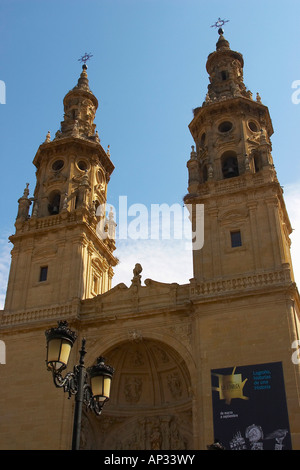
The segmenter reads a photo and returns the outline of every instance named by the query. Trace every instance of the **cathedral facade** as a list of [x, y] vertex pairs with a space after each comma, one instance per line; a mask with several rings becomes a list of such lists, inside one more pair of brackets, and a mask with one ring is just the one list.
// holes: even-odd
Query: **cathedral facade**
[[100, 417], [84, 410], [81, 432], [81, 449], [140, 450], [203, 450], [218, 437], [228, 449], [300, 449], [299, 360], [293, 360], [293, 346], [299, 341], [299, 297], [293, 273], [289, 237], [292, 230], [271, 153], [272, 124], [268, 108], [245, 87], [243, 79], [243, 56], [231, 48], [220, 29], [216, 49], [208, 56], [206, 67], [209, 78], [207, 94], [202, 106], [194, 109], [194, 115], [189, 127], [194, 143], [187, 165], [189, 190], [183, 200], [190, 209], [193, 230], [197, 233], [197, 208], [204, 207], [204, 243], [202, 247], [193, 246], [193, 277], [188, 284], [163, 283], [143, 278], [142, 266], [134, 266], [131, 285], [119, 284], [112, 288], [111, 283], [118, 261], [115, 256], [115, 223], [111, 214], [105, 209], [109, 179], [114, 169], [109, 150], [103, 150], [94, 122], [98, 101], [90, 89], [85, 65], [76, 86], [64, 97], [64, 118], [53, 140], [49, 134], [39, 148], [33, 161], [36, 168], [36, 185], [32, 198], [27, 186], [19, 200], [14, 234], [10, 238], [13, 248], [5, 307], [0, 314], [0, 333], [6, 347], [6, 364], [1, 366], [1, 397], [0, 448], [5, 449], [67, 449], [71, 448], [74, 402], [54, 387], [45, 365], [46, 345], [44, 332], [64, 319], [77, 334], [68, 369], [77, 364], [82, 337], [86, 339], [86, 364], [92, 365], [101, 354], [115, 370], [110, 399]]

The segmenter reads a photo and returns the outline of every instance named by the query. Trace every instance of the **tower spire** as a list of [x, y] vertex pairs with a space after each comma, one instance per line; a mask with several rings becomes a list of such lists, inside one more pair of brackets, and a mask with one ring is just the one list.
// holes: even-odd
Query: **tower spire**
[[[279, 240], [278, 245], [285, 247], [277, 252], [272, 260], [272, 253], [266, 254], [267, 250], [259, 252], [260, 243], [256, 230], [255, 217], [259, 220], [268, 219], [263, 215], [270, 211], [265, 193], [272, 188], [278, 189], [278, 198], [281, 198], [281, 190], [278, 182], [271, 152], [271, 137], [273, 130], [268, 108], [262, 104], [259, 98], [252, 99], [252, 93], [246, 89], [243, 78], [243, 70], [244, 60], [242, 54], [231, 49], [228, 41], [224, 38], [223, 29], [219, 27], [219, 36], [216, 46], [216, 50], [208, 55], [206, 67], [209, 77], [208, 91], [204, 104], [194, 110], [194, 117], [189, 127], [195, 142], [196, 147], [187, 163], [189, 175], [188, 193], [184, 199], [190, 204], [204, 203], [206, 208], [206, 224], [211, 228], [210, 237], [215, 237], [212, 245], [205, 244], [200, 254], [194, 249], [194, 277], [198, 279], [213, 279], [225, 276], [233, 276], [245, 270], [256, 272], [264, 268], [273, 269], [288, 261], [284, 254], [288, 252], [285, 240]], [[261, 200], [261, 205], [254, 218], [249, 208], [255, 208], [257, 199]], [[238, 251], [232, 248], [243, 246], [243, 257], [238, 258]], [[212, 257], [211, 246], [219, 247], [218, 255]], [[266, 226], [265, 233], [272, 233], [271, 227]], [[273, 241], [269, 240], [269, 247], [275, 246]], [[291, 226], [286, 217], [286, 228]], [[236, 242], [235, 235], [241, 238]], [[255, 186], [255, 197], [252, 191]], [[208, 239], [208, 234], [203, 238]]]
[[64, 119], [61, 123], [61, 128], [56, 132], [55, 139], [72, 136], [82, 138], [93, 141], [98, 142], [99, 138], [95, 131], [96, 127], [94, 123], [95, 116], [98, 105], [98, 100], [90, 89], [87, 71], [86, 61], [92, 56], [87, 54], [80, 59], [83, 63], [81, 73], [76, 84], [65, 96], [63, 101], [64, 107]]
[[210, 78], [205, 104], [209, 104], [240, 96], [247, 98], [252, 99], [252, 95], [251, 91], [247, 90], [243, 80], [243, 70], [244, 62], [242, 54], [231, 49], [228, 41], [224, 36], [224, 32], [222, 28], [218, 29], [219, 37], [216, 46], [216, 50], [209, 55], [206, 64], [206, 68]]
[[[95, 130], [94, 120], [98, 102], [89, 87], [86, 62], [84, 63], [77, 84], [64, 97], [64, 119], [61, 124], [61, 129], [52, 141], [48, 132], [45, 142], [40, 145], [33, 161], [36, 168], [36, 184], [33, 197], [29, 198], [28, 186], [19, 200], [17, 219], [15, 224], [16, 233], [9, 238], [14, 245], [16, 255], [12, 261], [12, 271], [17, 274], [10, 278], [6, 299], [6, 309], [15, 310], [37, 306], [68, 302], [75, 298], [86, 299], [107, 291], [111, 286], [113, 267], [118, 263], [113, 254], [115, 247], [113, 223], [110, 220], [110, 230], [105, 238], [101, 236], [105, 218], [97, 218], [97, 209], [100, 205], [105, 213], [108, 183], [114, 168], [112, 161], [101, 145], [99, 137]], [[25, 233], [32, 250], [21, 250]], [[34, 202], [31, 217], [29, 211], [31, 203]], [[67, 267], [65, 271], [60, 268], [62, 265]], [[28, 277], [28, 268], [33, 276]], [[15, 296], [17, 288], [20, 294]]]
[[89, 82], [87, 72], [87, 68], [88, 68], [86, 64], [83, 64], [82, 67], [82, 71], [78, 80], [78, 82], [76, 86], [75, 87], [86, 91], [91, 92], [90, 88], [89, 87]]
[[221, 28], [218, 29], [219, 38], [216, 45], [216, 50], [229, 50], [230, 48], [229, 42], [225, 39], [224, 34], [224, 30]]

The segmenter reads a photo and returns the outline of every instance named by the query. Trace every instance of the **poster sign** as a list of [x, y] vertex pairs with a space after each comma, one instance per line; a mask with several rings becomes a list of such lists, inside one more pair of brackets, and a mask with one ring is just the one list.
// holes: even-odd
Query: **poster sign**
[[283, 371], [281, 362], [265, 364], [258, 364], [250, 366], [235, 366], [228, 368], [211, 370], [213, 417], [215, 439], [220, 440], [227, 450], [292, 450], [284, 382]]

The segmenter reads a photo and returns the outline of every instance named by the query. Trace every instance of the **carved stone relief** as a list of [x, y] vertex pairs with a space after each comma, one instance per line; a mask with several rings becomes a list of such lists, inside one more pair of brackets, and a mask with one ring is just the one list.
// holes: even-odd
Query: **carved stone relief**
[[[143, 416], [132, 419], [129, 418], [120, 425], [114, 427], [114, 432], [109, 436], [105, 438], [104, 435], [98, 441], [98, 449], [131, 450], [184, 450], [192, 448], [192, 438], [190, 417], [189, 413], [174, 416], [170, 415], [165, 415]], [[103, 443], [103, 437], [106, 440]], [[86, 446], [89, 443], [85, 442]]]
[[141, 378], [135, 377], [127, 377], [125, 381], [124, 391], [125, 399], [128, 403], [138, 403], [140, 399], [142, 391], [142, 387], [143, 383]]
[[176, 450], [192, 448], [192, 400], [190, 391], [191, 385], [190, 375], [184, 361], [177, 351], [163, 343], [158, 341], [147, 339], [141, 336], [139, 342], [128, 339], [105, 353], [106, 358], [115, 369], [110, 400], [107, 405], [101, 419], [93, 419], [93, 435], [85, 434], [85, 440], [83, 445], [87, 448], [118, 450]]

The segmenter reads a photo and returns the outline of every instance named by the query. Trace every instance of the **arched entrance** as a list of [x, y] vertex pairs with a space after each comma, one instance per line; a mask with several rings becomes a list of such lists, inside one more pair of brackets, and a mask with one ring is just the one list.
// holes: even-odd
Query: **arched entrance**
[[190, 394], [191, 386], [190, 374], [182, 357], [171, 347], [161, 342], [150, 339], [122, 342], [105, 353], [106, 361], [115, 368], [110, 401], [106, 404], [102, 415], [98, 418], [91, 413], [84, 415], [82, 434], [82, 449], [127, 450], [182, 450], [192, 448], [192, 402]]

